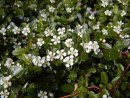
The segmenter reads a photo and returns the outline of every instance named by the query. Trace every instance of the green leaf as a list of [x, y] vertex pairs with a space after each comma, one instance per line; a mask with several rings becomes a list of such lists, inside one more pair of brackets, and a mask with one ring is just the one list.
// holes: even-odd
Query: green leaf
[[28, 56], [24, 53], [22, 55], [22, 59], [25, 63], [30, 64], [31, 64], [31, 62]]
[[92, 66], [90, 66], [87, 68], [87, 72], [92, 73], [96, 73], [96, 68]]
[[106, 73], [105, 72], [101, 72], [101, 83], [107, 84], [108, 82], [108, 77]]
[[121, 50], [127, 47], [129, 44], [130, 43], [128, 39], [122, 39], [118, 41], [114, 44], [114, 45], [113, 49], [117, 50]]
[[105, 51], [104, 54], [104, 59], [108, 61], [113, 60], [115, 60], [119, 58], [120, 56], [119, 52], [116, 50], [112, 49], [112, 50]]
[[121, 89], [124, 90], [126, 90], [128, 86], [128, 82], [123, 82], [121, 85]]
[[98, 98], [98, 97], [94, 92], [90, 91], [89, 98]]
[[69, 93], [73, 92], [73, 86], [69, 84], [64, 84], [60, 87], [61, 89], [61, 90], [67, 93]]
[[19, 55], [23, 54], [23, 53], [27, 52], [27, 49], [25, 48], [17, 48], [11, 53], [16, 56]]
[[16, 94], [12, 93], [7, 97], [10, 98], [17, 98]]
[[120, 77], [121, 76], [116, 76], [118, 77], [113, 78], [111, 82], [113, 85]]
[[112, 49], [111, 45], [107, 43], [102, 43], [101, 46], [101, 48], [108, 49]]
[[80, 61], [86, 61], [88, 58], [88, 54], [86, 52], [82, 52], [84, 53], [81, 53], [80, 59], [82, 60]]
[[118, 5], [114, 5], [113, 10], [114, 14], [117, 14], [118, 12]]
[[14, 77], [18, 78], [24, 74], [27, 70], [27, 68], [16, 68], [18, 69], [14, 71], [13, 76], [16, 76]]

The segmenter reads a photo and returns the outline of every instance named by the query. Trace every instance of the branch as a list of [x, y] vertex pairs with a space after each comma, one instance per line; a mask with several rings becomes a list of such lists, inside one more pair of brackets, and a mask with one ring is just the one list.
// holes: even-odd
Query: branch
[[95, 85], [92, 86], [88, 86], [87, 88], [89, 89], [93, 89], [93, 88], [98, 90], [99, 92], [103, 90]]
[[120, 54], [126, 54], [126, 55], [130, 52], [125, 51], [127, 52], [120, 52]]
[[128, 64], [124, 71], [122, 73], [120, 77], [115, 84], [110, 90], [111, 93], [113, 93], [118, 85], [119, 85], [122, 78], [124, 77], [128, 70], [130, 66], [130, 64]]
[[77, 92], [70, 94], [59, 98], [68, 98], [76, 95], [80, 93], [80, 91], [77, 91]]

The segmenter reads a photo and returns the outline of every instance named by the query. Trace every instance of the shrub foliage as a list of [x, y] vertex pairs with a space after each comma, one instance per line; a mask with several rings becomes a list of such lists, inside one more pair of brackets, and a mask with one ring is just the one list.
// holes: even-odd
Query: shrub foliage
[[0, 68], [0, 94], [1, 98], [70, 98], [115, 98], [130, 98], [130, 73], [129, 69], [130, 55], [129, 51], [130, 47], [130, 5], [129, 0], [0, 0]]

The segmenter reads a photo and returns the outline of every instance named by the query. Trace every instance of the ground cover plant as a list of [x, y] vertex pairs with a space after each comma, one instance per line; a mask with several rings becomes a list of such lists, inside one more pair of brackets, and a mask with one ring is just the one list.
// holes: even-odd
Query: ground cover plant
[[130, 65], [130, 52], [129, 54], [130, 46], [130, 0], [0, 0], [0, 98], [130, 98], [130, 73], [129, 69]]

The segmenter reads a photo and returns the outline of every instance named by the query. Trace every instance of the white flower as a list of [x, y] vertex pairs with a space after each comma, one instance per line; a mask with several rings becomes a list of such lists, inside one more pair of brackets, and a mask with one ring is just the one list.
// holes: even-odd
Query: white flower
[[87, 53], [89, 53], [93, 50], [96, 55], [99, 51], [100, 52], [99, 46], [97, 41], [92, 42], [91, 40], [89, 43], [85, 43], [84, 42], [83, 47]]
[[105, 93], [102, 98], [107, 98], [107, 95]]
[[113, 31], [115, 31], [118, 35], [122, 30], [120, 26], [119, 26], [113, 26]]
[[43, 38], [38, 38], [37, 40], [37, 44], [38, 46], [42, 46], [44, 43], [44, 42]]
[[55, 8], [51, 6], [49, 6], [49, 12], [54, 12]]
[[50, 92], [48, 95], [51, 97], [54, 97], [54, 94]]
[[50, 0], [51, 3], [54, 3], [56, 1], [54, 0]]
[[123, 10], [121, 13], [121, 15], [122, 17], [126, 15], [126, 11]]
[[108, 0], [101, 0], [102, 4], [100, 4], [104, 7], [106, 7], [108, 4]]
[[47, 58], [46, 56], [47, 61], [53, 61], [55, 58], [55, 53], [54, 53], [50, 51], [48, 51], [48, 53]]
[[106, 29], [102, 29], [102, 33], [105, 35], [108, 35], [108, 31]]
[[46, 57], [42, 57], [41, 62], [42, 63], [44, 68], [50, 65], [50, 62], [47, 61]]
[[12, 30], [14, 34], [19, 34], [20, 32], [20, 30], [16, 25]]
[[53, 34], [52, 30], [51, 30], [47, 27], [44, 32], [46, 37], [51, 36], [53, 36]]
[[73, 48], [72, 46], [68, 52], [68, 56], [69, 54], [71, 59], [72, 58], [73, 60], [74, 56], [76, 56], [74, 57], [78, 56], [78, 50]]
[[65, 53], [63, 49], [59, 51], [58, 49], [56, 52], [57, 54], [55, 58], [57, 59], [61, 59], [62, 60], [64, 56], [68, 55], [66, 53], [66, 51]]
[[65, 30], [64, 26], [63, 28], [58, 28], [58, 30], [57, 30], [59, 35], [60, 35], [64, 34]]
[[42, 20], [45, 21], [47, 20], [47, 16], [46, 13], [42, 12], [44, 13], [41, 13]]
[[71, 57], [67, 57], [62, 61], [67, 64], [64, 65], [67, 67], [67, 68], [73, 65], [73, 59], [69, 58]]
[[54, 34], [53, 39], [50, 40], [55, 44], [55, 45], [59, 43], [60, 43], [60, 37], [55, 35]]
[[65, 45], [68, 47], [71, 47], [74, 43], [72, 39], [70, 38], [65, 41]]
[[0, 97], [3, 98], [8, 98], [9, 94], [9, 93], [6, 88], [5, 90], [0, 92]]
[[7, 87], [11, 86], [11, 82], [9, 81], [11, 77], [11, 74], [10, 76], [4, 77], [3, 76], [0, 80], [0, 85], [1, 85], [5, 88], [9, 88]]
[[41, 98], [48, 98], [47, 93], [46, 91], [42, 92], [44, 91], [40, 91], [38, 94], [38, 97]]
[[41, 67], [43, 63], [42, 62], [44, 61], [41, 61], [41, 57], [39, 56], [32, 56], [32, 63], [37, 66], [40, 66]]
[[123, 26], [121, 25], [125, 24], [121, 21], [119, 21], [117, 22], [119, 26]]
[[89, 17], [90, 19], [94, 19], [95, 18], [94, 15], [91, 14]]
[[100, 28], [99, 25], [100, 27], [100, 22], [97, 22], [97, 24], [91, 28], [93, 28], [93, 30], [97, 30], [96, 29], [98, 30]]
[[4, 35], [6, 34], [6, 29], [3, 27], [0, 31], [0, 34], [1, 32], [3, 36]]
[[112, 11], [107, 10], [103, 13], [105, 13], [105, 15], [111, 16], [112, 12]]
[[30, 34], [30, 28], [27, 26], [23, 28], [22, 33], [23, 35], [27, 36], [28, 34], [29, 32]]
[[13, 59], [9, 58], [8, 57], [4, 65], [4, 66], [9, 67], [7, 68], [11, 67], [12, 64], [14, 64]]
[[72, 12], [72, 8], [66, 8], [66, 10], [69, 14], [70, 13]]

